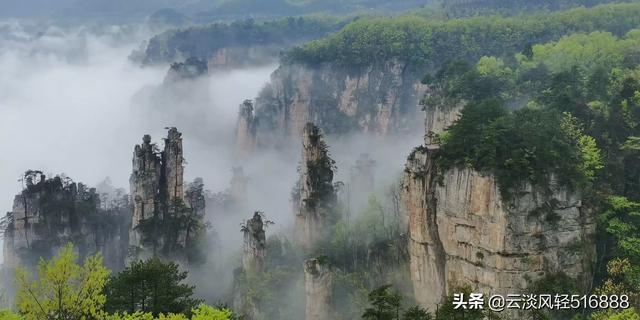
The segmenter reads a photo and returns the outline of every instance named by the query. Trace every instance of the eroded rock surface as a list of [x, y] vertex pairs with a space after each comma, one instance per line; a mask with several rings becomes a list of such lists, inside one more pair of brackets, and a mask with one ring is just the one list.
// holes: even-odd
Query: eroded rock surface
[[305, 316], [305, 320], [331, 320], [335, 318], [332, 315], [332, 302], [333, 276], [331, 267], [327, 261], [322, 258], [309, 259], [304, 262], [305, 288], [305, 297], [306, 301]]
[[123, 269], [127, 249], [128, 237], [127, 237], [129, 213], [127, 199], [102, 206], [99, 194], [93, 189], [64, 177], [47, 178], [39, 171], [29, 170], [24, 177], [24, 190], [15, 196], [12, 211], [8, 213], [3, 220], [4, 244], [3, 259], [4, 267], [10, 270], [19, 265], [31, 268], [36, 266], [40, 258], [48, 259], [57, 253], [59, 249], [69, 243], [73, 243], [81, 259], [91, 254], [102, 253], [105, 265], [114, 270]]
[[388, 61], [381, 65], [372, 66], [359, 70], [351, 70], [328, 64], [315, 67], [299, 65], [283, 65], [272, 74], [270, 82], [256, 99], [252, 125], [243, 127], [249, 129], [245, 133], [254, 139], [245, 139], [244, 133], [237, 136], [258, 146], [282, 146], [298, 139], [307, 122], [312, 122], [321, 127], [329, 134], [355, 132], [366, 132], [380, 134], [408, 131], [419, 126], [419, 111], [415, 106], [426, 90], [426, 86], [420, 83], [424, 72], [408, 68], [406, 64], [399, 61]]
[[329, 155], [327, 146], [320, 128], [312, 123], [307, 123], [303, 132], [301, 165], [299, 169], [299, 181], [294, 189], [293, 198], [294, 212], [296, 216], [296, 237], [304, 247], [310, 247], [319, 239], [332, 223], [337, 219], [335, 210], [337, 198], [335, 189], [333, 185], [334, 169], [334, 162]]
[[266, 239], [263, 220], [261, 215], [259, 212], [255, 212], [252, 218], [246, 221], [242, 229], [244, 238], [243, 245], [243, 254], [242, 261], [244, 270], [251, 272], [259, 272], [263, 271], [265, 256], [266, 258]]
[[204, 215], [205, 200], [202, 180], [200, 179], [189, 185], [189, 189], [185, 192], [184, 185], [184, 163], [182, 141], [182, 134], [175, 128], [169, 128], [167, 138], [164, 139], [164, 148], [161, 152], [148, 135], [143, 136], [143, 144], [135, 146], [133, 158], [133, 171], [130, 178], [131, 200], [134, 209], [132, 217], [129, 241], [130, 251], [130, 259], [139, 259], [161, 254], [170, 259], [189, 260], [195, 254], [191, 245], [201, 236], [204, 231], [202, 219]]
[[[436, 159], [440, 150], [434, 135], [426, 139], [427, 145], [417, 148], [410, 156], [405, 169], [403, 196], [409, 216], [409, 230], [410, 270], [417, 301], [433, 311], [455, 287], [470, 286], [474, 291], [492, 294], [508, 294], [527, 293], [530, 286], [542, 277], [563, 274], [575, 280], [579, 287], [586, 289], [590, 286], [595, 256], [594, 232], [595, 224], [593, 213], [582, 204], [580, 193], [560, 188], [551, 194], [540, 192], [527, 185], [522, 190], [512, 192], [508, 200], [504, 198], [494, 177], [489, 174], [484, 175], [471, 169], [450, 169], [445, 171], [438, 169]], [[459, 109], [455, 108], [428, 109], [427, 131], [439, 133], [456, 119]]]

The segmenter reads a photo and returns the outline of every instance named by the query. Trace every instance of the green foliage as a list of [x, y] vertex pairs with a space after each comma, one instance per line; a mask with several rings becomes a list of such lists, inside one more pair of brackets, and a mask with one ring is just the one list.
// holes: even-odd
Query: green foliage
[[234, 319], [234, 315], [229, 309], [223, 308], [221, 309], [212, 307], [201, 303], [197, 308], [191, 310], [192, 316], [190, 318], [183, 314], [167, 313], [169, 314], [160, 314], [156, 316], [149, 312], [137, 311], [133, 313], [116, 314], [108, 315], [103, 318], [105, 320], [189, 320], [187, 319], [196, 320], [230, 320]]
[[386, 285], [375, 289], [369, 294], [369, 300], [372, 306], [365, 310], [362, 316], [363, 319], [378, 320], [388, 320], [399, 319], [400, 310], [402, 301], [402, 298], [400, 294], [390, 291], [390, 285]]
[[221, 49], [229, 47], [276, 46], [281, 46], [300, 41], [324, 36], [326, 33], [337, 30], [348, 21], [343, 22], [333, 18], [289, 17], [265, 22], [257, 22], [253, 20], [237, 21], [230, 23], [216, 23], [206, 26], [201, 26], [167, 31], [150, 39], [142, 58], [143, 64], [154, 64], [174, 61], [182, 57], [195, 57], [200, 59], [207, 60], [214, 56]]
[[292, 61], [313, 64], [329, 62], [344, 66], [366, 66], [396, 59], [407, 62], [414, 66], [436, 66], [453, 59], [475, 60], [485, 55], [500, 55], [518, 52], [524, 48], [527, 43], [537, 43], [557, 39], [563, 35], [574, 32], [588, 32], [599, 30], [622, 34], [640, 22], [640, 4], [611, 4], [588, 8], [576, 8], [569, 11], [510, 18], [493, 17], [479, 17], [464, 19], [454, 19], [442, 22], [411, 15], [389, 18], [371, 18], [361, 19], [351, 23], [338, 32], [322, 39], [312, 41], [304, 46], [291, 49], [286, 58]]
[[192, 311], [193, 316], [192, 316], [191, 320], [231, 320], [233, 315], [229, 309], [218, 309], [202, 304]]
[[618, 196], [613, 196], [608, 199], [608, 208], [600, 217], [601, 225], [603, 225], [606, 231], [616, 239], [617, 245], [621, 255], [629, 258], [632, 262], [636, 264], [640, 263], [640, 230], [638, 226], [640, 226], [640, 203], [634, 202], [624, 197]]
[[[441, 92], [424, 101], [426, 109], [438, 105], [453, 105], [463, 102], [470, 111], [463, 111], [463, 117], [440, 138], [444, 142], [445, 156], [457, 164], [493, 171], [503, 175], [502, 168], [524, 178], [520, 182], [507, 177], [501, 181], [508, 189], [527, 179], [534, 184], [545, 185], [544, 175], [555, 174], [563, 185], [586, 187], [606, 183], [615, 192], [635, 199], [640, 189], [640, 154], [634, 146], [632, 138], [640, 133], [640, 99], [640, 77], [636, 68], [639, 39], [636, 31], [630, 31], [620, 39], [609, 33], [598, 32], [567, 36], [556, 42], [532, 46], [530, 53], [517, 54], [517, 59], [505, 60], [489, 57], [482, 57], [475, 67], [460, 62], [448, 64], [432, 77], [427, 77], [428, 82]], [[505, 109], [523, 109], [492, 119], [495, 105], [501, 105]], [[495, 151], [500, 143], [509, 143], [510, 150]], [[559, 163], [564, 156], [576, 165]], [[488, 105], [486, 113], [478, 111], [480, 105]], [[541, 131], [530, 127], [535, 123], [540, 126]], [[518, 143], [519, 136], [529, 141]]]
[[[454, 166], [471, 167], [481, 172], [489, 172], [495, 174], [503, 196], [507, 196], [526, 182], [545, 191], [553, 191], [554, 185], [550, 183], [550, 177], [555, 174], [562, 185], [574, 187], [583, 183], [595, 174], [595, 170], [601, 168], [598, 148], [587, 138], [575, 138], [563, 128], [563, 116], [556, 111], [527, 108], [508, 113], [500, 101], [489, 100], [476, 104], [471, 102], [464, 109], [459, 120], [453, 124], [442, 138], [441, 168], [445, 169]], [[580, 145], [581, 140], [586, 146]]]
[[635, 308], [629, 308], [621, 311], [615, 310], [601, 311], [593, 314], [588, 318], [591, 320], [640, 320], [640, 315]]
[[290, 266], [274, 266], [262, 272], [258, 273], [251, 271], [238, 271], [236, 278], [236, 286], [244, 300], [242, 305], [249, 310], [238, 310], [239, 312], [250, 313], [255, 310], [259, 310], [262, 316], [269, 319], [291, 318], [288, 313], [297, 311], [294, 308], [282, 308], [293, 299], [298, 299], [293, 294], [292, 287], [297, 287], [296, 281], [301, 279], [293, 275], [301, 275], [299, 269]]
[[189, 314], [191, 310], [201, 303], [198, 299], [193, 299], [194, 287], [183, 283], [187, 276], [187, 271], [180, 271], [178, 265], [172, 262], [166, 263], [155, 257], [147, 260], [134, 262], [121, 272], [109, 279], [105, 291], [107, 295], [106, 308], [109, 312], [124, 312], [133, 313], [137, 311], [153, 313], [153, 315], [173, 313], [182, 313]]
[[62, 248], [56, 257], [48, 262], [41, 259], [38, 268], [38, 279], [31, 281], [26, 270], [19, 268], [16, 272], [18, 288], [16, 299], [16, 304], [19, 312], [25, 320], [58, 319], [96, 319], [104, 315], [102, 309], [106, 301], [106, 297], [103, 291], [110, 271], [102, 266], [102, 257], [98, 255], [88, 257], [82, 266], [77, 264], [78, 257], [74, 250], [73, 245], [69, 244]]
[[607, 0], [565, 0], [561, 1], [553, 0], [540, 0], [536, 1], [520, 0], [450, 0], [441, 2], [442, 9], [447, 16], [465, 16], [488, 15], [492, 14], [499, 15], [514, 15], [536, 11], [549, 12], [547, 11], [561, 10], [573, 7], [583, 6], [588, 7], [604, 3], [617, 2], [621, 1]]
[[429, 320], [433, 319], [431, 314], [430, 314], [424, 309], [418, 306], [409, 307], [403, 314], [402, 311], [403, 296], [393, 290], [391, 285], [383, 285], [371, 291], [368, 295], [370, 306], [365, 309], [361, 319], [380, 320]]
[[[148, 218], [140, 220], [136, 228], [140, 231], [142, 239], [142, 243], [152, 249], [155, 256], [160, 256], [164, 258], [172, 259], [185, 257], [190, 264], [197, 265], [206, 262], [206, 254], [204, 247], [206, 240], [206, 229], [210, 226], [204, 222], [204, 216], [203, 211], [204, 205], [198, 206], [196, 201], [192, 201], [188, 206], [182, 198], [174, 198], [169, 204], [164, 213], [158, 211]], [[191, 184], [187, 192], [190, 199], [196, 198], [200, 198], [204, 199], [202, 185], [197, 185]], [[180, 242], [183, 237], [185, 242]]]
[[433, 316], [425, 309], [418, 306], [413, 306], [405, 311], [405, 312], [402, 319], [405, 320], [432, 320]]
[[0, 310], [0, 320], [22, 320], [23, 318], [9, 310]]

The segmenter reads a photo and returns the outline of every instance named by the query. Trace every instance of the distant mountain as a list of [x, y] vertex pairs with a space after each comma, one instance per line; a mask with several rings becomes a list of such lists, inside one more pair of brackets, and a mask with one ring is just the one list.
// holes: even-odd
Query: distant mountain
[[324, 1], [312, 0], [59, 0], [55, 1], [45, 0], [0, 0], [0, 18], [45, 18], [69, 21], [81, 21], [85, 20], [110, 22], [114, 23], [146, 20], [149, 17], [159, 17], [161, 22], [167, 18], [171, 21], [184, 20], [189, 17], [198, 22], [225, 19], [234, 19], [238, 17], [278, 17], [322, 12], [341, 13], [347, 13], [360, 10], [402, 10], [415, 8], [433, 0], [328, 0]]
[[58, 0], [54, 1], [46, 0], [0, 0], [0, 18], [45, 18], [70, 21], [79, 21], [86, 20], [112, 22], [128, 22], [138, 20], [145, 19], [153, 13], [162, 9], [180, 9], [194, 2], [196, 0]]

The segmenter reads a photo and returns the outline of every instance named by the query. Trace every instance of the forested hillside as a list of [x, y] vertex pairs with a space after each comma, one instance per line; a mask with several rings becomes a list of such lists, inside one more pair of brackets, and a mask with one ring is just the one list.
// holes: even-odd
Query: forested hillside
[[140, 62], [144, 64], [154, 64], [178, 61], [193, 57], [205, 60], [209, 60], [224, 48], [263, 48], [263, 52], [257, 52], [266, 60], [277, 58], [280, 51], [292, 45], [313, 39], [322, 37], [331, 32], [337, 31], [349, 21], [329, 17], [307, 18], [300, 17], [296, 18], [290, 17], [271, 21], [257, 22], [252, 19], [228, 23], [217, 23], [209, 25], [170, 30], [151, 38], [142, 52], [138, 53]]
[[[4, 249], [0, 286], [0, 320], [353, 320], [640, 320], [640, 1], [617, 3], [593, 0], [537, 1], [472, 0], [438, 1], [330, 0], [221, 0], [166, 3], [189, 24], [200, 20], [217, 22], [171, 29], [151, 38], [130, 60], [94, 67], [94, 62], [113, 59], [110, 54], [87, 58], [67, 69], [56, 67], [43, 78], [21, 80], [15, 88], [44, 82], [56, 90], [34, 90], [16, 98], [6, 89], [9, 119], [38, 119], [25, 111], [32, 109], [34, 92], [81, 101], [82, 108], [67, 109], [66, 120], [76, 118], [95, 90], [65, 92], [67, 82], [85, 69], [81, 82], [99, 83], [97, 91], [107, 91], [109, 108], [126, 110], [109, 119], [109, 111], [89, 109], [89, 129], [104, 121], [127, 134], [92, 135], [60, 122], [45, 132], [41, 124], [28, 127], [26, 144], [37, 146], [40, 164], [55, 159], [56, 169], [80, 157], [95, 172], [108, 165], [130, 188], [90, 187], [61, 175], [50, 176], [42, 170], [29, 170], [20, 176], [17, 193], [7, 214], [0, 221]], [[6, 58], [0, 53], [0, 70], [14, 74], [13, 62], [34, 54], [35, 72], [64, 59], [24, 45], [27, 53]], [[111, 91], [110, 79], [144, 78], [134, 90]], [[492, 295], [521, 299], [518, 306], [490, 305]], [[49, 145], [73, 144], [80, 152], [39, 150]], [[10, 160], [33, 164], [17, 150], [9, 150]], [[108, 143], [109, 151], [85, 147], [88, 140]], [[163, 128], [168, 131], [161, 140], [141, 131]], [[547, 294], [553, 305], [526, 305]], [[127, 72], [100, 77], [100, 70], [121, 68]], [[62, 41], [47, 34], [38, 36], [60, 48]], [[92, 38], [86, 41], [103, 52], [109, 47]], [[83, 159], [101, 151], [100, 162]], [[326, 14], [281, 18], [322, 11]], [[124, 162], [119, 160], [120, 149], [126, 149]], [[471, 299], [483, 307], [471, 308]]]
[[543, 13], [527, 16], [504, 18], [494, 16], [438, 21], [411, 15], [394, 18], [381, 18], [361, 19], [348, 25], [337, 33], [326, 38], [314, 41], [292, 50], [288, 57], [290, 61], [311, 64], [328, 62], [348, 67], [365, 66], [395, 59], [410, 63], [416, 67], [425, 65], [435, 67], [450, 59], [477, 59], [484, 55], [504, 56], [510, 53], [523, 50], [525, 46], [557, 39], [563, 35], [577, 32], [608, 31], [620, 36], [639, 23], [640, 3], [598, 5], [592, 8], [580, 8], [553, 13]]

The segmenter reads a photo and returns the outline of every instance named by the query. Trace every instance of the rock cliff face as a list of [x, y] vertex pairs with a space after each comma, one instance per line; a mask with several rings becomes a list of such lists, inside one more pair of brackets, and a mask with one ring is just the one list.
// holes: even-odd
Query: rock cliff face
[[204, 194], [202, 180], [197, 180], [191, 184], [189, 190], [184, 191], [184, 164], [182, 142], [182, 134], [175, 128], [170, 128], [167, 137], [164, 141], [164, 148], [161, 153], [156, 145], [151, 143], [151, 139], [148, 135], [144, 136], [142, 145], [136, 145], [134, 149], [133, 164], [133, 171], [130, 178], [131, 198], [133, 205], [133, 211], [129, 241], [131, 259], [145, 258], [150, 255], [163, 254], [170, 258], [186, 259], [184, 249], [188, 249], [189, 243], [194, 241], [201, 230], [200, 226], [204, 213]]
[[139, 247], [142, 245], [140, 230], [136, 229], [140, 221], [153, 217], [158, 211], [160, 176], [162, 172], [161, 163], [161, 158], [156, 145], [151, 143], [151, 138], [148, 134], [143, 137], [143, 144], [135, 146], [133, 160], [133, 171], [130, 180], [131, 203], [133, 204], [132, 224], [130, 233], [129, 242], [130, 246]]
[[332, 303], [331, 299], [333, 286], [333, 277], [331, 268], [329, 264], [321, 258], [305, 260], [304, 264], [305, 286], [305, 296], [306, 300], [305, 317], [306, 320], [327, 320], [336, 319], [332, 315]]
[[[288, 143], [290, 139], [297, 140], [307, 122], [312, 122], [321, 127], [328, 133], [366, 132], [384, 134], [415, 128], [418, 111], [415, 106], [427, 87], [419, 83], [425, 70], [416, 70], [399, 61], [391, 61], [380, 65], [358, 70], [347, 70], [343, 67], [326, 64], [316, 67], [297, 65], [283, 65], [272, 74], [270, 82], [255, 101], [255, 108], [251, 126], [244, 126], [253, 130], [247, 130], [245, 134], [254, 138], [248, 140], [259, 146], [277, 146]], [[239, 139], [245, 136], [238, 134]]]
[[39, 171], [28, 171], [24, 177], [25, 189], [15, 197], [12, 211], [7, 214], [3, 221], [4, 241], [4, 266], [11, 270], [17, 266], [35, 267], [39, 259], [52, 257], [63, 246], [70, 242], [73, 243], [79, 254], [81, 259], [95, 253], [101, 253], [107, 266], [115, 270], [123, 268], [127, 249], [129, 208], [126, 202], [101, 207], [100, 197], [94, 189], [59, 176], [48, 179]]
[[334, 168], [334, 162], [330, 157], [320, 129], [312, 123], [307, 123], [303, 131], [301, 164], [299, 170], [300, 177], [293, 194], [294, 212], [296, 216], [296, 237], [304, 247], [310, 247], [319, 239], [331, 224], [336, 221], [335, 210], [337, 198], [333, 184]]
[[256, 121], [254, 117], [254, 106], [252, 100], [245, 100], [239, 107], [238, 120], [236, 125], [235, 142], [235, 157], [238, 159], [244, 159], [249, 155], [255, 146], [255, 129]]
[[259, 212], [255, 212], [252, 218], [246, 222], [242, 229], [244, 238], [243, 245], [243, 255], [242, 259], [243, 269], [250, 272], [259, 272], [263, 271], [264, 264], [264, 260], [266, 256], [266, 239], [263, 220], [261, 215]]
[[165, 84], [168, 84], [184, 80], [190, 80], [199, 78], [199, 77], [207, 75], [208, 71], [208, 67], [206, 62], [195, 57], [187, 58], [184, 62], [178, 62], [172, 63], [164, 81]]
[[[580, 194], [561, 189], [550, 195], [540, 193], [528, 186], [516, 193], [509, 199], [504, 199], [493, 176], [481, 174], [470, 169], [451, 169], [443, 172], [437, 168], [438, 144], [427, 135], [426, 146], [417, 148], [410, 156], [406, 166], [403, 189], [403, 196], [409, 216], [409, 231], [410, 269], [417, 301], [433, 311], [456, 286], [470, 285], [474, 291], [495, 294], [526, 293], [529, 286], [543, 277], [564, 274], [576, 280], [580, 288], [587, 289], [591, 278], [595, 247], [594, 243], [595, 223], [592, 213], [582, 205]], [[440, 109], [428, 109], [427, 130], [437, 133], [451, 123], [457, 116], [458, 108]]]

